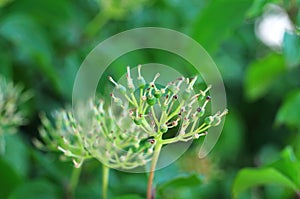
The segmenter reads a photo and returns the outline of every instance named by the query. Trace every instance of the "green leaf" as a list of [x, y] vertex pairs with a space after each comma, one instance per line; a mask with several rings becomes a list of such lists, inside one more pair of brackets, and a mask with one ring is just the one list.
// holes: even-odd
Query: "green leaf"
[[59, 196], [59, 194], [56, 187], [52, 184], [49, 182], [45, 180], [39, 179], [40, 180], [30, 181], [25, 183], [18, 187], [8, 198], [9, 199], [17, 199], [30, 198], [49, 199], [53, 199], [62, 198], [62, 196]]
[[277, 161], [271, 164], [270, 167], [274, 168], [285, 176], [290, 180], [300, 189], [300, 162], [296, 157], [292, 148], [291, 147], [287, 147], [281, 154], [281, 158]]
[[300, 36], [296, 34], [288, 32], [285, 32], [284, 36], [283, 45], [283, 51], [286, 61], [286, 62], [289, 67], [295, 67], [300, 65]]
[[201, 185], [203, 181], [201, 175], [197, 174], [184, 174], [186, 175], [179, 176], [173, 179], [158, 186], [158, 191], [164, 191], [164, 190], [169, 188], [174, 189], [176, 189], [184, 187], [190, 187], [197, 186]]
[[200, 13], [195, 22], [193, 32], [193, 36], [207, 51], [211, 53], [217, 50], [222, 42], [229, 34], [233, 32], [233, 31], [238, 25], [242, 24], [244, 19], [245, 13], [251, 5], [252, 0], [232, 0], [229, 2], [226, 0], [214, 0], [209, 3]]
[[234, 182], [232, 192], [234, 198], [237, 198], [239, 194], [247, 189], [252, 187], [257, 186], [268, 184], [278, 184], [292, 189], [295, 191], [299, 190], [299, 187], [293, 183], [290, 179], [275, 169], [273, 168], [263, 168], [261, 169], [242, 169], [238, 174]]
[[277, 114], [276, 119], [276, 124], [284, 124], [291, 127], [300, 127], [300, 108], [299, 110], [300, 104], [300, 90], [295, 90], [297, 91], [294, 91], [289, 94], [288, 95], [281, 106]]
[[52, 65], [52, 57], [53, 55], [52, 48], [45, 34], [46, 34], [36, 22], [30, 17], [24, 14], [11, 14], [4, 18], [0, 22], [0, 36], [13, 43], [16, 50], [18, 52], [17, 57], [24, 61], [24, 60], [28, 62], [37, 68], [41, 72], [46, 75], [56, 89], [59, 90], [58, 76]]
[[0, 8], [5, 6], [11, 2], [13, 0], [0, 0]]
[[248, 188], [255, 186], [270, 184], [275, 184], [290, 188], [296, 191], [300, 191], [300, 162], [296, 157], [292, 148], [288, 147], [281, 153], [281, 156], [278, 160], [271, 164], [266, 167], [258, 169], [244, 169], [240, 171], [235, 180], [232, 191], [233, 195], [235, 198], [242, 192]]
[[246, 70], [245, 85], [245, 94], [248, 100], [255, 100], [262, 96], [266, 94], [273, 84], [277, 79], [280, 74], [285, 72], [285, 65], [284, 60], [282, 56], [277, 54], [269, 54], [269, 55], [259, 60], [255, 61], [249, 66], [247, 72]]
[[18, 174], [20, 176], [24, 178], [26, 177], [29, 169], [29, 153], [27, 148], [23, 141], [21, 136], [18, 134], [14, 134], [10, 135], [5, 135], [6, 145], [5, 155], [3, 158]]
[[[217, 143], [214, 148], [212, 152], [213, 154], [222, 159], [234, 161], [239, 152], [243, 145], [245, 129], [244, 122], [241, 116], [236, 113], [238, 113], [232, 106], [228, 109], [230, 110], [230, 114], [226, 116], [226, 121], [224, 125], [224, 127], [222, 131], [221, 138]], [[232, 154], [229, 157], [228, 154]]]
[[31, 153], [33, 160], [37, 165], [40, 169], [36, 171], [45, 173], [50, 176], [58, 182], [68, 180], [73, 168], [74, 168], [73, 164], [70, 162], [58, 161], [53, 161], [54, 158], [58, 159], [58, 155], [57, 157], [56, 154], [47, 154], [45, 157], [45, 154], [40, 152], [41, 151], [33, 150], [32, 149]]
[[114, 197], [114, 199], [144, 199], [144, 198], [138, 195], [126, 195], [122, 196]]
[[31, 16], [40, 23], [44, 24], [48, 26], [57, 26], [57, 24], [60, 24], [65, 22], [69, 19], [70, 11], [72, 8], [70, 2], [66, 1], [61, 1], [45, 0], [41, 1], [31, 0], [28, 0], [24, 1], [16, 1], [11, 5], [13, 10], [17, 12], [23, 12], [30, 15]]
[[0, 185], [1, 189], [0, 194], [0, 198], [7, 198], [10, 193], [22, 182], [21, 179], [21, 178], [10, 165], [5, 162], [0, 155]]
[[0, 52], [1, 50], [0, 59], [0, 75], [2, 75], [6, 77], [11, 79], [12, 75], [13, 67], [11, 57], [12, 55], [3, 48], [1, 48], [1, 43], [0, 46]]
[[278, 0], [254, 0], [251, 7], [249, 9], [246, 14], [246, 15], [248, 18], [252, 18], [257, 16], [261, 14], [262, 14], [263, 11], [266, 5], [270, 3], [276, 3], [280, 1]]

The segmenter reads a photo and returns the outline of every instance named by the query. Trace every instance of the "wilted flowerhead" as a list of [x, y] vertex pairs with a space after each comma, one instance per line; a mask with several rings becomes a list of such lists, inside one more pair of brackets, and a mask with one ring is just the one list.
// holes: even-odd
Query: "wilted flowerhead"
[[29, 99], [30, 97], [29, 93], [23, 92], [23, 88], [17, 85], [18, 86], [15, 85], [11, 82], [6, 81], [3, 77], [0, 76], [0, 136], [4, 134], [11, 133], [15, 133], [17, 130], [18, 126], [22, 125], [25, 121], [24, 116], [24, 112], [20, 109], [20, 105]]
[[[213, 115], [207, 115], [206, 107], [212, 98], [207, 94], [212, 86], [208, 86], [205, 90], [201, 90], [195, 93], [194, 90], [194, 85], [198, 77], [190, 78], [181, 77], [171, 82], [164, 86], [159, 85], [154, 82], [160, 77], [159, 73], [154, 76], [152, 81], [147, 83], [142, 75], [141, 68], [139, 64], [137, 78], [133, 79], [130, 73], [130, 68], [127, 66], [127, 88], [116, 81], [111, 77], [108, 79], [115, 85], [119, 98], [116, 93], [112, 95], [112, 98], [115, 103], [123, 108], [129, 106], [129, 113], [133, 121], [158, 143], [165, 144], [173, 143], [179, 141], [187, 141], [198, 138], [207, 134], [206, 130], [211, 127], [219, 125], [223, 116], [227, 114], [227, 109], [222, 112], [219, 112]], [[178, 134], [174, 137], [166, 139], [162, 139], [162, 135], [168, 132], [168, 130], [176, 127], [179, 129]]]

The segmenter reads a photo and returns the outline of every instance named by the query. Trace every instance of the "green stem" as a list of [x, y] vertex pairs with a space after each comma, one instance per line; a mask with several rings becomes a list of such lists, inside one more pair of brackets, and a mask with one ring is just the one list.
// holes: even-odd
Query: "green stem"
[[177, 113], [179, 113], [182, 106], [184, 105], [184, 101], [182, 101], [179, 106], [178, 106], [174, 112], [172, 112], [172, 114], [168, 116], [167, 121], [168, 121], [174, 117], [175, 116], [179, 114]]
[[161, 144], [160, 141], [158, 141], [155, 147], [153, 156], [151, 165], [149, 177], [148, 182], [147, 195], [147, 199], [151, 199], [155, 198], [153, 196], [153, 182], [155, 170], [158, 160], [162, 146], [162, 142]]
[[107, 167], [107, 166], [103, 164], [103, 166], [102, 170], [103, 168], [102, 172], [103, 170], [102, 175], [102, 199], [107, 199], [107, 191], [108, 187], [109, 175], [109, 167]]
[[108, 20], [110, 18], [107, 16], [108, 14], [103, 12], [99, 12], [92, 21], [88, 24], [86, 28], [85, 33], [88, 38], [93, 38]]
[[202, 126], [200, 127], [194, 131], [189, 133], [182, 136], [179, 135], [175, 137], [162, 140], [162, 143], [165, 144], [169, 144], [174, 143], [179, 141], [183, 141], [183, 139], [189, 138], [189, 137], [194, 135], [194, 134], [203, 132], [211, 127], [211, 125], [208, 125], [205, 127]]
[[70, 181], [70, 191], [73, 196], [75, 191], [75, 190], [78, 184], [79, 179], [81, 171], [81, 167], [77, 168], [74, 167], [72, 173]]

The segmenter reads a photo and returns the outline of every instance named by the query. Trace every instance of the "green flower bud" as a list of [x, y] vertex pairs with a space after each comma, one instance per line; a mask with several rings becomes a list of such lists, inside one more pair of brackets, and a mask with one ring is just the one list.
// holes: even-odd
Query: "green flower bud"
[[202, 117], [205, 113], [205, 109], [204, 108], [200, 108], [200, 106], [197, 110], [198, 114], [197, 112], [197, 117]]
[[153, 106], [156, 102], [156, 98], [155, 97], [151, 95], [152, 96], [148, 95], [147, 97], [147, 101], [148, 105]]
[[118, 106], [122, 106], [123, 104], [122, 100], [118, 98], [117, 97], [114, 101]]
[[138, 87], [143, 89], [145, 87], [146, 83], [145, 79], [142, 77], [138, 77], [137, 79], [137, 83]]
[[134, 123], [137, 125], [141, 125], [142, 121], [142, 118], [141, 117], [138, 117], [134, 118]]
[[206, 118], [205, 118], [204, 122], [208, 125], [211, 125], [214, 119], [214, 117], [210, 116]]
[[221, 122], [221, 118], [219, 117], [214, 117], [214, 119], [211, 124], [213, 126], [218, 126]]
[[141, 140], [139, 141], [141, 142], [136, 143], [136, 147], [135, 145], [136, 149], [132, 151], [137, 152], [138, 152], [138, 151], [146, 149], [150, 147], [154, 144], [155, 144], [155, 141], [153, 136], [147, 138], [145, 138]]
[[123, 94], [126, 94], [126, 88], [123, 86], [119, 84], [117, 87], [116, 87], [119, 92]]
[[202, 91], [198, 97], [198, 101], [201, 101], [205, 99], [205, 93], [202, 93]]
[[134, 85], [132, 85], [128, 87], [130, 92], [132, 93], [136, 90], [135, 89]]
[[166, 124], [162, 124], [160, 127], [160, 132], [165, 133], [168, 131], [168, 126]]
[[155, 90], [154, 93], [155, 98], [160, 98], [162, 95], [161, 91], [159, 90]]

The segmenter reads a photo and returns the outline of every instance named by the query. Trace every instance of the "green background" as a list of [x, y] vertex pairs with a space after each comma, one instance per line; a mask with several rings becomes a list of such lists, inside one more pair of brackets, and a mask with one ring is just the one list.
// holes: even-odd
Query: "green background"
[[[0, 198], [16, 199], [21, 198], [70, 198], [65, 191], [72, 171], [72, 163], [59, 161], [59, 154], [41, 152], [33, 146], [32, 139], [38, 137], [38, 128], [40, 124], [39, 113], [44, 112], [49, 113], [58, 108], [71, 104], [72, 88], [77, 71], [86, 56], [98, 43], [115, 34], [132, 28], [152, 26], [174, 29], [190, 36], [202, 45], [214, 59], [224, 79], [230, 113], [227, 117], [223, 132], [214, 150], [204, 159], [198, 159], [195, 145], [174, 164], [156, 173], [157, 197], [162, 199], [203, 198], [216, 199], [225, 198], [286, 199], [299, 198], [300, 182], [300, 94], [300, 38], [298, 33], [300, 25], [299, 0], [192, 0], [188, 1], [170, 0], [45, 0], [0, 0], [0, 74], [17, 83], [23, 84], [26, 89], [32, 91], [34, 96], [24, 107], [28, 114], [28, 123], [20, 128], [18, 134], [6, 136], [7, 149], [5, 155], [0, 156]], [[279, 6], [288, 14], [295, 31], [285, 32], [281, 48], [270, 48], [255, 36], [255, 25], [271, 2]], [[196, 71], [183, 60], [172, 54], [157, 50], [133, 51], [121, 57], [108, 68], [105, 74], [112, 74], [117, 78], [124, 74], [124, 66], [135, 66], [142, 63], [155, 62], [171, 66], [187, 76], [195, 75]], [[132, 199], [145, 198], [147, 178], [146, 174], [134, 174], [112, 171], [110, 175], [109, 198]], [[74, 199], [101, 198], [101, 164], [95, 161], [90, 161], [84, 165], [79, 184]], [[113, 87], [99, 88], [99, 93], [109, 98], [109, 90]]]

